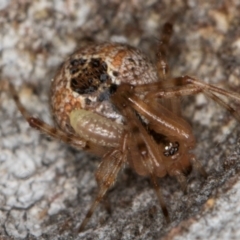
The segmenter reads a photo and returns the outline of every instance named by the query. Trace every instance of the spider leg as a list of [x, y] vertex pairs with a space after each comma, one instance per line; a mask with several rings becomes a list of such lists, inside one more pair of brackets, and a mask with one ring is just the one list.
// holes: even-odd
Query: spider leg
[[187, 179], [183, 172], [177, 171], [176, 170], [174, 175], [176, 178], [181, 187], [181, 188], [185, 195], [187, 191]]
[[125, 162], [127, 157], [127, 151], [126, 147], [127, 141], [127, 135], [125, 134], [123, 138], [120, 151], [117, 149], [110, 151], [106, 153], [102, 160], [96, 173], [96, 179], [98, 183], [99, 187], [99, 190], [97, 195], [95, 199], [92, 203], [84, 219], [78, 229], [77, 232], [81, 232], [83, 230], [90, 219], [94, 211], [105, 195], [108, 189], [113, 185], [122, 166]]
[[151, 181], [154, 189], [157, 195], [159, 203], [161, 207], [162, 211], [167, 223], [170, 223], [170, 220], [169, 213], [166, 206], [164, 199], [160, 190], [160, 187], [158, 183], [155, 175], [151, 173], [150, 176]]
[[[207, 178], [207, 174], [204, 168], [200, 162], [200, 161], [197, 160], [193, 154], [191, 154], [191, 157], [189, 154], [189, 158], [191, 162], [191, 166], [205, 178]], [[183, 192], [186, 193], [187, 181], [186, 177], [184, 173], [178, 170], [175, 170], [172, 174], [175, 176], [181, 187]], [[181, 90], [183, 91], [182, 93], [187, 95], [194, 94], [199, 92], [199, 89], [193, 88], [191, 86], [191, 88], [187, 86], [188, 87]], [[156, 100], [155, 96], [152, 100], [151, 98], [148, 99], [151, 99], [151, 104], [154, 109], [158, 109], [158, 111], [161, 107], [160, 103], [157, 101]], [[171, 90], [167, 91], [165, 96], [163, 97], [169, 97], [168, 93], [170, 95], [175, 93], [176, 89], [173, 90]], [[157, 92], [159, 93], [161, 92]], [[160, 95], [162, 94], [158, 94]]]
[[188, 84], [193, 84], [193, 85], [198, 87], [202, 89], [203, 92], [207, 90], [207, 91], [219, 94], [225, 96], [229, 98], [237, 101], [240, 102], [240, 94], [232, 91], [228, 91], [221, 88], [219, 88], [213, 85], [205, 83], [199, 80], [189, 76], [184, 76], [183, 75], [182, 80]]
[[176, 97], [180, 97], [189, 95], [193, 95], [202, 92], [201, 89], [191, 86], [185, 85], [187, 86], [179, 87], [172, 87], [164, 89], [155, 90], [154, 92], [150, 92], [145, 96], [146, 102], [152, 101], [154, 99], [160, 99], [165, 98], [167, 99]]
[[208, 175], [205, 170], [200, 161], [199, 161], [194, 157], [192, 157], [191, 160], [192, 165], [196, 170], [198, 172], [206, 179]]
[[[163, 164], [164, 158], [160, 160], [158, 149], [154, 142], [149, 136], [147, 132], [144, 128], [141, 123], [137, 118], [137, 117], [131, 109], [127, 108], [128, 116], [132, 115], [131, 116], [131, 128], [133, 133], [134, 131], [133, 138], [133, 145], [137, 146], [137, 151], [138, 157], [133, 160], [135, 162], [135, 166], [140, 164], [142, 161], [142, 165], [145, 171], [145, 174], [149, 175], [154, 189], [156, 193], [158, 200], [164, 216], [168, 224], [170, 222], [169, 213], [166, 206], [164, 199], [160, 190], [160, 187], [157, 181], [157, 176], [163, 176], [166, 174], [166, 170]], [[130, 152], [131, 150], [131, 144], [130, 146]]]
[[[170, 79], [169, 82], [175, 86], [177, 91], [177, 87], [182, 87], [183, 88], [188, 89], [194, 89], [192, 90], [197, 92], [195, 93], [201, 92], [205, 93], [207, 91], [221, 95], [229, 98], [238, 102], [240, 102], [240, 94], [232, 91], [225, 90], [223, 89], [210, 84], [205, 83], [199, 80], [189, 76], [181, 76], [183, 77], [178, 77]], [[135, 92], [145, 91], [149, 92], [153, 92], [153, 96], [158, 92], [165, 92], [173, 90], [174, 88], [167, 84], [165, 84], [161, 82], [150, 84], [137, 86], [134, 88]], [[194, 94], [190, 92], [185, 94], [184, 93], [184, 89], [183, 90], [180, 88], [180, 91], [179, 96], [188, 95]], [[165, 95], [169, 97], [168, 98], [174, 97], [178, 97], [177, 93], [172, 95], [170, 93]], [[160, 96], [166, 96], [162, 93], [161, 93]]]
[[[162, 151], [160, 154], [162, 161], [160, 161], [160, 165], [162, 164], [169, 175], [175, 176], [183, 191], [186, 192], [187, 180], [186, 182], [185, 171], [191, 168], [191, 165], [200, 172], [204, 177], [208, 176], [201, 165], [195, 158], [193, 154], [189, 154], [188, 151], [195, 146], [195, 139], [191, 132], [190, 126], [181, 118], [180, 118], [164, 107], [157, 101], [155, 96], [150, 100], [151, 104], [148, 104], [139, 98], [134, 93], [135, 87], [129, 87], [126, 86], [119, 90], [125, 92], [121, 94], [122, 99], [115, 99], [117, 96], [113, 97], [113, 101], [117, 106], [117, 102], [122, 102], [127, 101], [122, 105], [126, 108], [121, 110], [124, 116], [132, 116], [129, 122], [134, 136], [141, 133], [144, 136], [135, 137], [132, 142], [136, 145], [141, 146], [146, 146], [148, 151], [141, 150], [139, 146], [137, 150], [130, 146], [131, 152], [151, 152], [151, 149], [159, 149], [159, 146], [151, 145], [151, 139], [147, 139], [149, 138], [148, 134], [141, 124], [135, 124], [139, 131], [134, 130], [134, 119], [130, 107], [143, 116], [148, 120], [148, 127], [155, 130], [155, 131], [168, 137], [170, 142], [179, 141], [181, 146], [180, 155], [181, 153], [181, 161], [177, 162], [173, 165], [169, 165], [170, 160], [162, 156]], [[133, 167], [141, 175], [146, 175], [139, 165], [141, 161], [137, 161]], [[147, 160], [147, 164], [143, 164], [146, 168], [151, 163], [154, 169], [158, 169], [160, 166], [155, 165], [153, 160]], [[188, 94], [193, 92], [199, 92], [199, 89], [190, 87], [186, 90]], [[154, 172], [155, 175], [160, 177], [164, 175]], [[138, 143], [138, 139], [142, 139], [144, 144]], [[149, 168], [147, 168], [151, 176], [152, 173]], [[135, 154], [135, 158], [139, 159], [140, 157]], [[131, 88], [133, 88], [133, 94], [131, 94]], [[175, 89], [170, 88], [171, 91], [175, 91]], [[177, 126], [178, 122], [180, 126]], [[151, 156], [151, 159], [155, 158]]]
[[2, 82], [1, 83], [1, 90], [8, 91], [11, 95], [17, 106], [17, 107], [30, 126], [51, 137], [62, 141], [71, 145], [78, 148], [83, 149], [87, 147], [86, 141], [72, 134], [67, 134], [59, 129], [53, 127], [39, 119], [31, 116], [30, 114], [22, 104], [20, 100], [17, 92], [13, 85], [10, 82], [4, 81]]
[[[159, 42], [157, 51], [156, 56], [156, 64], [158, 75], [160, 80], [164, 83], [168, 82], [170, 73], [169, 65], [168, 65], [167, 61], [169, 49], [169, 44], [171, 36], [173, 31], [173, 27], [171, 23], [167, 22], [166, 22], [162, 28], [161, 37]], [[175, 114], [179, 116], [181, 116], [180, 100], [177, 98], [173, 98], [169, 99], [163, 99], [162, 102], [163, 105], [170, 110]]]
[[[134, 114], [132, 114], [132, 121], [131, 126], [133, 133], [134, 131], [132, 145], [136, 145], [137, 151], [134, 153], [139, 156], [132, 160], [134, 165], [139, 170], [139, 166], [135, 165], [142, 165], [142, 174], [150, 176], [151, 182], [153, 187], [155, 191], [161, 208], [164, 216], [168, 224], [170, 222], [169, 213], [166, 206], [164, 199], [160, 190], [160, 187], [157, 181], [157, 176], [163, 176], [166, 174], [166, 170], [164, 166], [159, 157], [160, 155], [157, 150], [158, 149], [144, 128], [140, 122]], [[133, 150], [130, 144], [130, 151]]]
[[156, 144], [142, 124], [140, 120], [129, 104], [126, 104], [126, 99], [122, 98], [121, 93], [113, 98], [113, 101], [119, 102], [117, 97], [121, 98], [121, 103], [124, 103], [120, 106], [117, 102], [118, 107], [121, 108], [121, 111], [124, 116], [128, 116], [129, 121], [128, 122], [129, 132], [131, 133], [129, 138], [130, 138], [128, 145], [129, 153], [133, 154], [130, 163], [137, 173], [141, 175], [149, 175], [154, 189], [156, 193], [163, 213], [167, 222], [169, 222], [169, 214], [158, 183], [156, 177], [162, 177], [166, 175], [166, 170], [165, 166], [164, 161], [168, 161], [160, 152], [158, 145]]
[[161, 80], [165, 80], [168, 78], [169, 72], [169, 67], [167, 61], [168, 50], [169, 46], [169, 42], [173, 31], [172, 24], [167, 22], [166, 22], [163, 27], [162, 29], [160, 41], [159, 42], [156, 56], [157, 60], [157, 66], [158, 74]]
[[191, 77], [187, 76], [185, 76], [184, 79], [186, 79], [187, 83], [193, 84], [195, 86], [201, 88], [202, 92], [220, 105], [228, 111], [240, 122], [240, 114], [237, 110], [233, 108], [227, 103], [219, 97], [217, 95], [225, 97], [233, 100], [239, 103], [240, 103], [240, 94], [235, 92], [225, 90], [217, 87], [200, 81]]
[[171, 87], [164, 89], [159, 88], [159, 89], [152, 92], [149, 92], [145, 97], [146, 101], [152, 101], [152, 99], [161, 98], [171, 98], [190, 95], [193, 95], [201, 92], [216, 102], [228, 111], [240, 122], [240, 114], [226, 102], [216, 95], [217, 94], [220, 96], [226, 97], [230, 99], [234, 100], [240, 103], [240, 95], [237, 93], [230, 91], [225, 90], [206, 83], [204, 83], [198, 80], [188, 76], [184, 76], [184, 77], [174, 79], [172, 80], [176, 81], [180, 80], [179, 83], [178, 87]]
[[228, 111], [229, 111], [232, 116], [238, 121], [240, 122], [240, 114], [233, 108], [228, 104], [225, 102], [220, 98], [211, 92], [206, 91], [205, 94], [220, 105]]
[[183, 140], [183, 141], [187, 142], [189, 147], [193, 147], [195, 144], [195, 139], [194, 139], [190, 125], [182, 118], [173, 113], [160, 104], [157, 109], [150, 104], [146, 103], [137, 96], [134, 93], [135, 88], [131, 86], [125, 85], [119, 86], [119, 91], [121, 91], [121, 99], [115, 100], [113, 99], [115, 106], [120, 102], [126, 101], [126, 105], [128, 105], [141, 115], [145, 117], [149, 122], [148, 124], [150, 128], [155, 130], [156, 132], [164, 135], [165, 136], [170, 136], [174, 137], [179, 140]]
[[145, 92], [155, 92], [158, 90], [164, 90], [173, 87], [175, 87], [187, 85], [187, 84], [186, 80], [182, 77], [176, 77], [174, 78], [170, 78], [166, 81], [157, 81], [159, 82], [150, 83], [139, 85], [134, 86], [134, 92], [137, 94], [141, 94]]

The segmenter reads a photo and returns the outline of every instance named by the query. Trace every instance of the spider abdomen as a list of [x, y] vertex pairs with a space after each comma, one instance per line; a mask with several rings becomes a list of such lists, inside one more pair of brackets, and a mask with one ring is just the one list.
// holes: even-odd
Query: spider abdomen
[[157, 72], [154, 64], [151, 63], [142, 52], [137, 49], [126, 44], [114, 43], [101, 43], [103, 44], [92, 45], [81, 49], [72, 55], [62, 66], [52, 83], [51, 98], [51, 102], [53, 115], [58, 126], [63, 130], [68, 132], [72, 132], [69, 121], [70, 112], [76, 109], [84, 109], [98, 114], [106, 119], [110, 119], [114, 122], [123, 123], [124, 119], [122, 115], [111, 102], [111, 97], [117, 90], [118, 86], [124, 83], [132, 85], [138, 85], [150, 83], [158, 81]]

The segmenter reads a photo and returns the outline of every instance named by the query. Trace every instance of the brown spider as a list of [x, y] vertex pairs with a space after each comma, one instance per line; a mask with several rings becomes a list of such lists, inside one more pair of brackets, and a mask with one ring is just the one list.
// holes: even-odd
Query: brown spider
[[52, 127], [46, 123], [30, 115], [20, 102], [15, 88], [9, 83], [8, 88], [21, 113], [32, 127], [52, 137], [63, 141], [82, 150], [86, 150], [101, 157], [102, 161], [96, 173], [96, 179], [99, 186], [99, 191], [78, 230], [79, 232], [83, 230], [97, 206], [104, 196], [109, 188], [113, 185], [122, 166], [127, 163], [140, 175], [149, 176], [155, 190], [163, 212], [168, 222], [169, 215], [158, 184], [157, 178], [169, 175], [176, 178], [185, 192], [186, 186], [186, 176], [193, 166], [205, 177], [205, 171], [191, 151], [195, 146], [195, 139], [190, 126], [181, 116], [178, 97], [200, 93], [203, 93], [225, 108], [240, 122], [240, 115], [228, 104], [223, 100], [222, 96], [240, 102], [240, 94], [224, 90], [202, 82], [190, 76], [184, 76], [170, 79], [166, 58], [172, 27], [171, 23], [166, 23], [163, 28], [162, 35], [158, 48], [156, 65], [152, 64], [139, 50], [128, 45], [116, 43], [105, 43], [91, 46], [81, 49], [70, 56], [60, 69], [52, 82], [51, 93], [51, 103], [53, 116], [57, 124], [57, 128]]

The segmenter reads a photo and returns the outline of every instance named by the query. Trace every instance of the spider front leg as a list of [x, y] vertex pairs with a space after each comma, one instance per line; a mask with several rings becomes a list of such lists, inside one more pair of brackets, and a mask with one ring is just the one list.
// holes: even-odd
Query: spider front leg
[[[141, 90], [146, 89], [144, 90], [148, 92], [145, 96], [144, 102], [151, 102], [151, 104], [155, 109], [159, 109], [159, 111], [162, 111], [162, 105], [158, 103], [158, 99], [170, 99], [178, 97], [190, 95], [194, 95], [200, 93], [204, 94], [216, 102], [221, 106], [227, 110], [240, 122], [240, 115], [237, 110], [233, 108], [220, 97], [225, 97], [236, 101], [240, 104], [240, 95], [234, 92], [228, 91], [200, 81], [194, 78], [187, 76], [183, 77], [176, 78], [170, 80], [176, 87], [168, 87], [164, 88], [164, 84], [160, 83], [154, 83], [155, 90], [148, 91], [148, 89], [154, 87], [149, 85], [147, 86], [140, 86]], [[200, 172], [206, 179], [207, 175], [203, 167], [200, 162], [195, 159], [195, 157], [191, 157], [191, 162], [194, 168], [199, 172]], [[135, 89], [137, 92], [139, 91], [138, 86], [136, 86]]]
[[[151, 101], [155, 99], [169, 99], [184, 96], [190, 95], [194, 95], [200, 93], [204, 94], [216, 102], [228, 111], [240, 122], [240, 115], [237, 110], [233, 108], [221, 98], [221, 97], [225, 97], [233, 100], [240, 103], [240, 95], [235, 92], [225, 90], [217, 87], [210, 84], [205, 83], [199, 80], [189, 76], [184, 76], [172, 79], [171, 78], [171, 82], [175, 83], [175, 87], [170, 87], [164, 88], [162, 83], [157, 84], [160, 85], [154, 84], [155, 88], [155, 91], [148, 91], [145, 97], [146, 102]], [[219, 98], [217, 95], [221, 96]], [[150, 86], [146, 87], [149, 88]]]

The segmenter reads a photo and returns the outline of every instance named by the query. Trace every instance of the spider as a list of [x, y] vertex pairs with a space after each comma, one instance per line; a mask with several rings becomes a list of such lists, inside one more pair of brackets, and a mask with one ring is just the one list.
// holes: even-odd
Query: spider
[[172, 23], [165, 23], [162, 30], [161, 36], [156, 53], [156, 64], [151, 63], [143, 53], [137, 49], [126, 44], [114, 43], [106, 43], [91, 45], [79, 50], [69, 57], [61, 67], [52, 82], [50, 98], [53, 116], [57, 126], [56, 128], [51, 126], [37, 118], [32, 117], [20, 102], [17, 92], [12, 84], [8, 82], [8, 88], [18, 108], [31, 127], [54, 138], [59, 139], [79, 149], [88, 151], [102, 158], [101, 162], [96, 172], [96, 180], [99, 186], [98, 192], [81, 224], [78, 228], [78, 233], [84, 229], [94, 211], [116, 179], [119, 172], [126, 163], [140, 175], [149, 177], [156, 193], [163, 213], [167, 221], [171, 220], [158, 183], [158, 179], [168, 175], [176, 178], [182, 189], [186, 191], [187, 175], [193, 167], [206, 178], [207, 174], [201, 164], [195, 157], [191, 150], [195, 147], [196, 141], [189, 124], [181, 117], [179, 97], [202, 93], [215, 101], [230, 112], [240, 122], [240, 116], [237, 111], [228, 104], [222, 97], [226, 97], [240, 103], [240, 95], [234, 92], [224, 90], [189, 76], [183, 76], [174, 78], [170, 77], [167, 61], [167, 51], [172, 31]]

